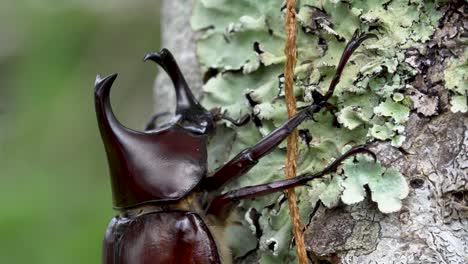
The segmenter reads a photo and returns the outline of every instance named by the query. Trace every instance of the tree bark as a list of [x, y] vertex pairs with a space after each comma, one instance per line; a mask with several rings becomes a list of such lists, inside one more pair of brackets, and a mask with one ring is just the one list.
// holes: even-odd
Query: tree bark
[[[336, 263], [468, 263], [468, 159], [467, 155], [468, 135], [468, 117], [463, 114], [450, 112], [448, 104], [448, 91], [444, 89], [441, 74], [446, 66], [445, 61], [446, 57], [460, 55], [464, 49], [464, 44], [451, 41], [449, 35], [460, 30], [460, 24], [464, 25], [466, 35], [466, 3], [448, 8], [440, 21], [440, 25], [427, 45], [430, 63], [426, 64], [421, 59], [422, 55], [407, 54], [407, 59], [412, 61], [412, 56], [416, 56], [420, 62], [415, 62], [420, 71], [412, 84], [415, 88], [414, 100], [420, 103], [420, 107], [412, 113], [406, 126], [407, 140], [401, 148], [394, 148], [388, 143], [379, 143], [374, 148], [380, 161], [387, 166], [395, 167], [404, 174], [411, 188], [400, 212], [391, 214], [380, 213], [370, 199], [352, 206], [343, 205], [334, 209], [327, 209], [322, 206], [313, 217], [306, 232], [306, 242], [310, 247], [315, 260], [321, 259]], [[195, 94], [201, 96], [202, 79], [201, 72], [195, 53], [196, 35], [191, 29], [189, 22], [193, 1], [172, 1], [164, 0], [162, 7], [162, 45], [173, 52]], [[155, 102], [157, 112], [171, 111], [174, 100], [172, 87], [165, 74], [159, 74], [156, 81]], [[430, 109], [435, 99], [437, 113], [426, 114]]]

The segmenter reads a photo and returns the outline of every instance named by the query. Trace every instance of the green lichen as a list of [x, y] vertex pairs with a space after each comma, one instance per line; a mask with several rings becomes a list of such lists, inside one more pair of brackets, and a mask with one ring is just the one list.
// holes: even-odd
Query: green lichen
[[383, 102], [376, 107], [375, 106], [374, 111], [377, 115], [382, 116], [390, 117], [397, 123], [403, 123], [407, 121], [409, 117], [409, 108], [405, 106], [390, 99], [387, 99], [387, 100]]
[[451, 112], [459, 112], [466, 113], [468, 110], [467, 102], [468, 88], [468, 48], [466, 48], [463, 54], [458, 58], [453, 59], [449, 61], [447, 66], [444, 72], [445, 80], [445, 87], [451, 91], [453, 95], [450, 101], [451, 107]]
[[361, 125], [369, 121], [369, 120], [362, 112], [360, 107], [347, 106], [341, 110], [337, 117], [338, 121], [339, 122], [349, 129], [352, 130]]
[[394, 135], [393, 128], [394, 126], [390, 123], [386, 123], [382, 125], [374, 124], [370, 131], [372, 137], [382, 140], [384, 140], [392, 138]]
[[347, 204], [351, 204], [359, 202], [363, 200], [365, 195], [364, 185], [368, 185], [371, 192], [372, 200], [376, 202], [380, 211], [387, 213], [398, 211], [401, 207], [401, 199], [405, 198], [408, 194], [409, 190], [404, 178], [398, 171], [392, 168], [385, 169], [379, 164], [368, 158], [360, 157], [357, 162], [347, 161], [344, 167], [344, 174], [346, 178], [343, 183], [344, 189], [341, 199]]
[[458, 112], [466, 113], [468, 111], [467, 100], [467, 96], [453, 96], [451, 99], [451, 111], [455, 113]]
[[[404, 140], [404, 124], [408, 119], [411, 108], [411, 103], [407, 94], [408, 83], [418, 71], [404, 61], [406, 49], [421, 47], [433, 34], [441, 15], [433, 2], [396, 0], [392, 1], [328, 1], [302, 0], [298, 3], [298, 60], [296, 68], [295, 94], [299, 107], [313, 102], [312, 91], [324, 93], [332, 79], [336, 65], [346, 44], [355, 30], [369, 31], [379, 36], [379, 40], [368, 40], [352, 56], [330, 101], [337, 109], [334, 113], [324, 110], [315, 115], [315, 119], [304, 122], [299, 128], [309, 131], [313, 138], [308, 144], [301, 140], [299, 148], [298, 174], [318, 172], [352, 145], [356, 145], [375, 140], [390, 141], [393, 146], [401, 146]], [[284, 46], [285, 42], [284, 15], [280, 1], [272, 0], [198, 0], [191, 21], [193, 28], [203, 32], [203, 36], [198, 43], [197, 54], [203, 70], [216, 69], [219, 73], [205, 84], [203, 104], [207, 107], [220, 107], [235, 119], [246, 113], [253, 113], [263, 123], [259, 128], [251, 123], [245, 127], [233, 129], [227, 123], [217, 132], [227, 135], [215, 137], [210, 144], [210, 155], [217, 157], [210, 159], [210, 169], [216, 167], [245, 148], [251, 146], [287, 119], [283, 88]], [[400, 208], [402, 199], [407, 195], [407, 184], [399, 172], [360, 156], [358, 163], [347, 162], [342, 172], [311, 182], [309, 187], [298, 188], [298, 197], [301, 214], [306, 222], [316, 201], [320, 201], [330, 208], [342, 202], [350, 204], [360, 201], [365, 197], [363, 186], [368, 185], [371, 190], [371, 197], [383, 213], [394, 212]], [[247, 210], [253, 208], [261, 213], [260, 224], [262, 231], [259, 256], [261, 263], [283, 263], [291, 261], [295, 257], [290, 248], [291, 228], [286, 204], [279, 193], [252, 201], [243, 201], [241, 206]], [[229, 185], [227, 189], [279, 180], [284, 178], [285, 144], [282, 144], [246, 175]], [[461, 81], [455, 80], [454, 73], [446, 72], [454, 84], [453, 89], [458, 91]], [[454, 97], [458, 109], [460, 99]], [[454, 62], [454, 67], [459, 67], [460, 62]]]

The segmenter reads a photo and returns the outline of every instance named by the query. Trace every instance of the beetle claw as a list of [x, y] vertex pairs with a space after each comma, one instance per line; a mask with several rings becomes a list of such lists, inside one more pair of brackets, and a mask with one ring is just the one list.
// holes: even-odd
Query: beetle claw
[[377, 157], [375, 153], [369, 149], [368, 150], [368, 145], [362, 145], [353, 148], [344, 154], [345, 158], [356, 155], [357, 154], [369, 154], [373, 159], [375, 163], [377, 161]]
[[354, 33], [347, 46], [345, 49], [345, 50], [349, 49], [353, 49], [354, 50], [356, 48], [366, 40], [371, 38], [378, 39], [378, 36], [372, 33], [365, 33], [361, 32], [357, 29]]

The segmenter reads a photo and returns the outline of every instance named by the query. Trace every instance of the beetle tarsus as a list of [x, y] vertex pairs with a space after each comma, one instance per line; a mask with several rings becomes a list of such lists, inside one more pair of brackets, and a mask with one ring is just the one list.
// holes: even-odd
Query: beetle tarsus
[[231, 117], [226, 114], [227, 111], [222, 112], [221, 108], [217, 107], [210, 109], [210, 111], [213, 116], [213, 120], [216, 121], [224, 120], [229, 122], [238, 127], [246, 125], [250, 120], [251, 119], [250, 114], [246, 114], [237, 119], [235, 119]]
[[333, 94], [336, 86], [339, 82], [342, 72], [346, 64], [353, 53], [365, 40], [372, 38], [377, 38], [376, 34], [361, 33], [357, 29], [350, 40], [347, 44], [343, 52], [335, 72], [335, 74], [329, 86], [328, 90], [324, 96], [324, 101], [328, 101], [328, 100]]
[[354, 155], [359, 153], [371, 155], [370, 156], [373, 158], [374, 162], [377, 162], [377, 157], [375, 153], [368, 148], [369, 147], [366, 143], [365, 145], [358, 146], [353, 148], [346, 153], [350, 153], [347, 155]]
[[238, 127], [246, 125], [250, 120], [250, 116], [251, 115], [247, 114], [243, 116], [238, 119], [233, 119], [232, 117], [228, 116], [225, 114], [223, 114], [221, 118], [227, 121], [228, 121], [234, 125]]

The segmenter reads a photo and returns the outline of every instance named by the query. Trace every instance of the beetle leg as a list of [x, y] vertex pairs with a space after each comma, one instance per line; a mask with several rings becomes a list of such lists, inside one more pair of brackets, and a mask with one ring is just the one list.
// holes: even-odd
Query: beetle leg
[[303, 185], [312, 180], [323, 176], [329, 173], [336, 171], [340, 164], [347, 158], [360, 153], [366, 153], [372, 156], [375, 161], [377, 156], [365, 146], [359, 146], [353, 148], [342, 155], [320, 172], [313, 174], [304, 174], [294, 178], [276, 181], [275, 182], [241, 188], [234, 190], [228, 192], [215, 197], [207, 208], [207, 213], [219, 216], [228, 215], [224, 213], [230, 212], [232, 208], [239, 200], [257, 197], [289, 189], [295, 187]]
[[161, 112], [163, 113], [158, 113], [153, 115], [149, 121], [147, 123], [144, 130], [146, 131], [153, 130], [159, 127], [157, 123], [157, 120], [161, 117], [172, 114], [169, 112]]
[[304, 121], [309, 118], [313, 118], [313, 114], [319, 111], [328, 104], [327, 101], [333, 94], [335, 88], [338, 83], [344, 67], [352, 54], [365, 39], [377, 37], [373, 34], [361, 34], [356, 30], [353, 36], [346, 46], [337, 67], [335, 75], [326, 94], [320, 97], [321, 100], [311, 105], [302, 108], [299, 112], [269, 134], [252, 147], [244, 150], [224, 165], [216, 170], [210, 177], [204, 178], [201, 184], [202, 188], [209, 191], [218, 189], [225, 185], [229, 181], [246, 173], [257, 163], [259, 159], [265, 156], [281, 143], [292, 131]]
[[369, 34], [359, 33], [359, 30], [356, 30], [350, 40], [347, 44], [343, 52], [335, 72], [335, 74], [330, 84], [327, 92], [324, 96], [324, 101], [328, 101], [328, 99], [332, 96], [336, 86], [339, 82], [343, 69], [353, 52], [359, 47], [361, 43], [367, 39], [372, 38], [377, 38], [376, 34]]
[[231, 117], [226, 114], [226, 111], [222, 112], [221, 113], [221, 108], [217, 107], [214, 108], [209, 111], [211, 112], [213, 116], [213, 120], [216, 121], [225, 120], [229, 122], [238, 127], [246, 125], [250, 120], [250, 114], [246, 114], [237, 119], [235, 119]]
[[228, 162], [218, 169], [209, 177], [205, 178], [202, 182], [202, 188], [209, 191], [218, 189], [225, 185], [229, 181], [244, 174], [257, 164], [258, 160], [268, 154], [276, 147], [298, 126], [305, 120], [312, 117], [314, 113], [318, 112], [323, 106], [314, 104], [308, 107], [303, 109], [272, 132], [268, 135], [260, 140], [257, 144], [250, 148], [245, 149]]
[[238, 119], [234, 119], [231, 117], [225, 114], [224, 113], [221, 117], [221, 119], [228, 121], [234, 125], [239, 127], [242, 126], [246, 125], [250, 120], [250, 115], [248, 114], [246, 114]]

